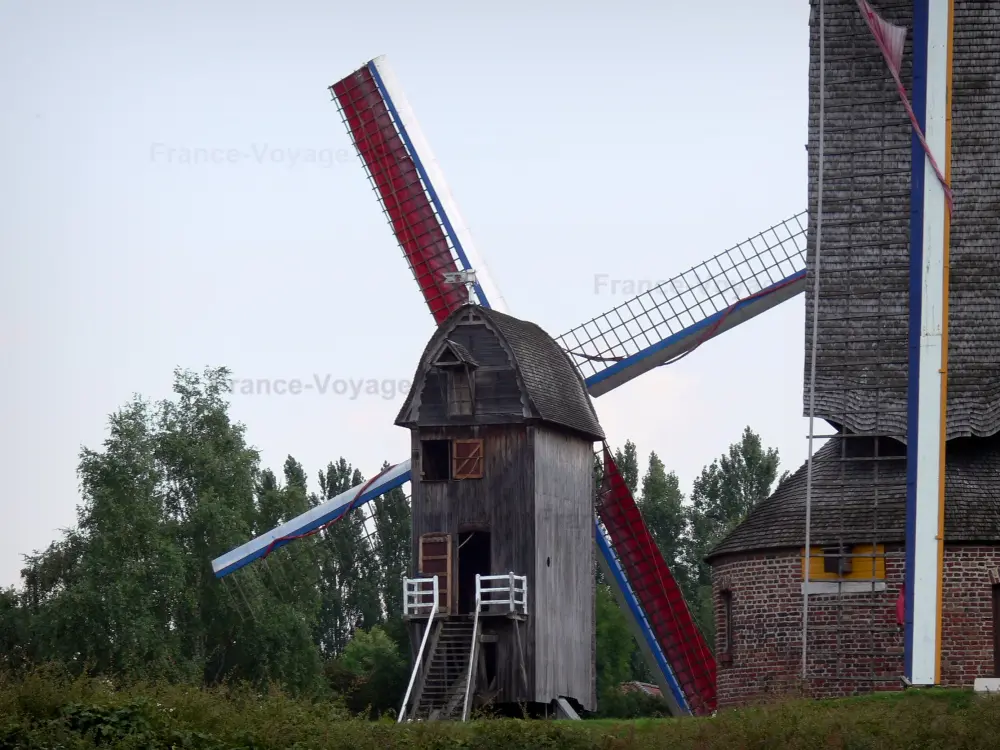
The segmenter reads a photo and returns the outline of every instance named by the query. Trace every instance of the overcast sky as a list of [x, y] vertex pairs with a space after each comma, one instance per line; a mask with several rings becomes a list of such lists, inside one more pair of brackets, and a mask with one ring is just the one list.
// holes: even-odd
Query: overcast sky
[[[227, 365], [237, 377], [318, 379], [331, 385], [326, 394], [234, 396], [232, 411], [270, 466], [278, 470], [288, 453], [303, 462], [311, 476], [342, 454], [368, 474], [407, 456], [407, 433], [391, 424], [402, 399], [397, 383], [409, 379], [433, 326], [327, 92], [327, 86], [379, 54], [387, 54], [511, 312], [558, 335], [627, 299], [595, 288], [595, 276], [636, 281], [666, 279], [804, 209], [806, 201], [807, 0], [694, 3], [637, 1], [379, 2], [145, 2], [0, 0], [0, 357], [0, 473], [4, 478], [0, 532], [0, 586], [16, 583], [22, 554], [45, 546], [74, 521], [79, 497], [76, 467], [81, 446], [100, 447], [109, 415], [136, 393], [154, 399], [168, 396], [174, 368]], [[695, 354], [596, 400], [599, 416], [613, 446], [634, 439], [643, 457], [653, 448], [688, 488], [695, 475], [750, 424], [792, 469], [807, 455], [802, 411], [803, 300], [801, 296], [699, 348]], [[219, 163], [182, 163], [193, 149], [232, 149], [238, 157]], [[334, 381], [379, 380], [382, 394], [334, 393]]]

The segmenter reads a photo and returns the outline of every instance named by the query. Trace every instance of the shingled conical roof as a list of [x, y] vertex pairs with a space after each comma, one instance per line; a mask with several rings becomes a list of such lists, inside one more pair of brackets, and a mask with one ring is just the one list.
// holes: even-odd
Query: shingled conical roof
[[[843, 438], [832, 438], [814, 455], [811, 525], [811, 542], [817, 545], [903, 542], [905, 538], [906, 468], [904, 460], [878, 461], [877, 479], [871, 461], [840, 461]], [[968, 438], [949, 441], [946, 462], [945, 538], [951, 542], [1000, 542], [1000, 435], [986, 439]], [[751, 511], [747, 518], [713, 549], [706, 558], [778, 548], [805, 547], [805, 523], [806, 465], [805, 464]], [[901, 446], [883, 438], [879, 450], [880, 455], [901, 454]]]

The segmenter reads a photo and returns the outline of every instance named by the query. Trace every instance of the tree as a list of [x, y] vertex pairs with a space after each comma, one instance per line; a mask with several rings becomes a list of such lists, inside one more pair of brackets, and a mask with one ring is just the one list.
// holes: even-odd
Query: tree
[[599, 584], [596, 591], [596, 670], [598, 698], [629, 679], [632, 672], [632, 652], [636, 646], [624, 615], [620, 610], [609, 585]]
[[[379, 593], [381, 578], [375, 551], [369, 539], [364, 510], [354, 508], [325, 530], [323, 539], [318, 545], [322, 604], [315, 637], [325, 655], [333, 656], [341, 653], [357, 628], [369, 628], [384, 621]], [[330, 499], [364, 482], [363, 476], [342, 457], [338, 461], [329, 463], [326, 471], [319, 475], [320, 495], [312, 498], [313, 504]]]
[[638, 506], [649, 530], [666, 563], [678, 578], [683, 577], [683, 542], [687, 528], [687, 518], [682, 504], [684, 499], [676, 472], [666, 472], [664, 465], [655, 452], [651, 452], [647, 471], [642, 480], [642, 493]]
[[[682, 504], [684, 498], [677, 475], [673, 472], [667, 473], [663, 463], [655, 452], [650, 453], [648, 467], [642, 479], [642, 493], [637, 503], [646, 525], [664, 560], [686, 597], [690, 602], [690, 580], [683, 554], [684, 539], [687, 527], [687, 518]], [[632, 655], [632, 671], [634, 679], [651, 682], [652, 674], [643, 654], [636, 645]]]
[[[150, 404], [137, 398], [109, 418], [109, 435], [100, 450], [83, 449], [79, 468], [82, 496], [77, 525], [42, 552], [29, 556], [22, 574], [23, 590], [18, 597], [23, 647], [36, 662], [58, 660], [74, 670], [131, 678], [165, 678], [210, 683], [225, 679], [248, 679], [263, 685], [275, 679], [296, 691], [321, 686], [319, 654], [311, 639], [308, 596], [279, 599], [273, 587], [257, 586], [246, 593], [261, 599], [254, 615], [243, 613], [212, 572], [209, 561], [250, 538], [258, 527], [295, 508], [290, 494], [281, 495], [273, 476], [260, 475], [258, 453], [245, 443], [243, 426], [231, 422], [228, 415], [228, 371], [221, 368], [198, 373], [175, 371], [173, 399]], [[250, 570], [248, 582], [261, 580]]]
[[22, 605], [22, 597], [13, 587], [0, 590], [0, 669], [7, 673], [18, 673], [31, 663], [30, 639], [28, 625], [27, 611]]
[[397, 645], [381, 626], [376, 626], [368, 630], [357, 630], [341, 654], [329, 663], [327, 673], [334, 691], [345, 696], [348, 708], [357, 715], [366, 711], [371, 719], [391, 710], [397, 710], [404, 694], [409, 676], [407, 660], [402, 657]]
[[686, 546], [687, 565], [691, 572], [690, 599], [695, 617], [710, 643], [714, 645], [714, 618], [712, 614], [711, 569], [704, 559], [711, 549], [741, 522], [757, 503], [769, 496], [778, 471], [780, 457], [776, 448], [763, 449], [760, 437], [746, 426], [739, 441], [730, 445], [729, 450], [703, 469], [699, 477], [694, 481], [688, 515], [689, 531]]
[[180, 660], [202, 668], [202, 680], [209, 683], [226, 677], [249, 679], [262, 685], [274, 681], [294, 690], [311, 690], [321, 684], [321, 664], [311, 637], [308, 614], [299, 610], [300, 602], [285, 596], [269, 577], [266, 562], [249, 566], [242, 575], [247, 584], [247, 596], [256, 599], [255, 611], [242, 619], [235, 603], [211, 571], [209, 561], [264, 530], [256, 493], [260, 478], [259, 452], [245, 444], [245, 427], [231, 422], [228, 414], [229, 372], [218, 368], [199, 376], [189, 372], [177, 373], [174, 388], [176, 399], [160, 404], [155, 457], [164, 474], [166, 524], [175, 529], [175, 540], [186, 564], [185, 583], [178, 602], [175, 624], [182, 640]]
[[58, 660], [77, 671], [87, 668], [96, 673], [152, 677], [175, 676], [184, 670], [179, 632], [170, 628], [185, 581], [186, 564], [174, 538], [173, 528], [163, 523], [167, 498], [163, 490], [164, 472], [156, 460], [157, 438], [154, 412], [149, 403], [136, 399], [109, 418], [109, 434], [101, 452], [83, 448], [78, 471], [83, 501], [78, 510], [78, 525], [44, 551], [28, 557], [22, 575], [35, 655], [44, 660]]
[[[375, 534], [375, 549], [381, 580], [381, 596], [387, 618], [398, 618], [402, 616], [402, 580], [408, 573], [411, 556], [411, 510], [409, 501], [401, 488], [396, 488], [373, 501], [372, 518]], [[381, 469], [386, 470], [390, 465], [386, 462]]]
[[615, 455], [615, 462], [623, 479], [633, 497], [637, 496], [638, 487], [639, 471], [637, 452], [636, 445], [629, 439], [625, 444], [623, 449], [616, 450]]

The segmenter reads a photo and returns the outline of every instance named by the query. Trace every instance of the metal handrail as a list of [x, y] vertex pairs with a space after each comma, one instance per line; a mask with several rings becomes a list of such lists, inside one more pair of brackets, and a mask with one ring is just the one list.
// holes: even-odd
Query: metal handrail
[[415, 661], [413, 671], [411, 675], [397, 723], [401, 723], [404, 721], [408, 704], [418, 670], [420, 670], [429, 635], [432, 627], [434, 617], [438, 610], [439, 604], [438, 599], [439, 599], [438, 576], [433, 576], [433, 602], [425, 631]]
[[476, 585], [477, 593], [475, 605], [474, 624], [470, 649], [468, 672], [467, 673], [467, 685], [463, 710], [462, 721], [467, 721], [469, 714], [469, 708], [472, 686], [472, 679], [474, 662], [476, 655], [476, 649], [478, 641], [478, 633], [481, 605], [481, 597], [479, 593], [481, 577], [478, 573], [476, 576]]

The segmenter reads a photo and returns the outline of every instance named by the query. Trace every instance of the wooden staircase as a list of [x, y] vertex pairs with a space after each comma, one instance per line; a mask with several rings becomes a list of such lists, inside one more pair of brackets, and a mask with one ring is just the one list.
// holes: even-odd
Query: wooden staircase
[[[470, 619], [460, 618], [450, 618], [442, 621], [416, 695], [414, 697], [414, 708], [408, 720], [414, 721], [461, 720], [470, 675], [469, 660], [473, 653], [474, 622]], [[474, 682], [475, 676], [474, 669], [471, 674]]]

